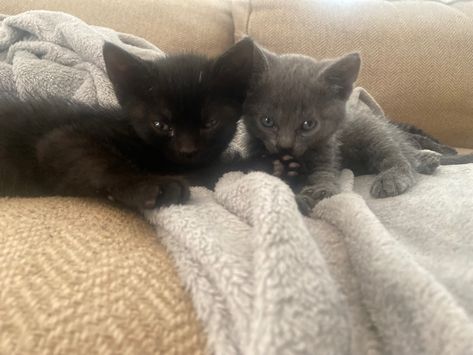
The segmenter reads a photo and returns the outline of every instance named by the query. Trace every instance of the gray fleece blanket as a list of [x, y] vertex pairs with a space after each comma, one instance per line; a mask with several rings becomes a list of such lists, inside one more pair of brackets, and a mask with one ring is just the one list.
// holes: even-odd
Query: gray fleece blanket
[[24, 99], [31, 97], [57, 97], [70, 99], [94, 105], [111, 106], [118, 104], [111, 84], [106, 74], [102, 51], [104, 41], [112, 42], [131, 52], [144, 58], [152, 59], [164, 55], [159, 49], [145, 40], [132, 35], [116, 32], [111, 29], [89, 25], [77, 18], [64, 13], [45, 11], [30, 11], [13, 16], [0, 15], [0, 94], [6, 94]]
[[[354, 178], [350, 171], [344, 171], [340, 179], [343, 193], [320, 202], [309, 219], [299, 214], [292, 192], [281, 180], [262, 173], [230, 173], [221, 178], [214, 192], [198, 187], [193, 188], [190, 204], [147, 212], [146, 216], [156, 227], [157, 235], [172, 255], [183, 283], [188, 289], [207, 334], [209, 352], [218, 355], [341, 354], [473, 354], [473, 165], [440, 167], [434, 176], [420, 176], [418, 184], [405, 194], [394, 198], [375, 200], [368, 195], [373, 176]], [[153, 58], [162, 54], [157, 48], [139, 38], [92, 26], [66, 14], [36, 11], [0, 19], [0, 91], [23, 98], [34, 95], [72, 98], [93, 104], [116, 105], [116, 99], [104, 70], [101, 48], [104, 40], [112, 41], [143, 57]], [[382, 115], [381, 110], [365, 91], [356, 89], [348, 109], [369, 110]]]

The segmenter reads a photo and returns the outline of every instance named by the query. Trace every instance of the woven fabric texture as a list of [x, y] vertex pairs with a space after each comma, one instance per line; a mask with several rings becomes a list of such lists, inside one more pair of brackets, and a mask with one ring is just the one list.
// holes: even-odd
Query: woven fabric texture
[[0, 0], [0, 13], [12, 15], [31, 10], [41, 10], [62, 11], [78, 17], [89, 24], [108, 27], [120, 32], [130, 33], [148, 40], [166, 53], [184, 51], [189, 51], [203, 53], [214, 56], [222, 52], [233, 44], [233, 25], [230, 0], [187, 0], [183, 1], [169, 0], [152, 1], [148, 0], [120, 0], [108, 1], [86, 0], [76, 1], [54, 0]]
[[459, 1], [450, 3], [430, 1], [399, 1], [359, 0], [355, 1], [311, 0], [288, 1], [284, 0], [233, 0], [233, 10], [236, 39], [248, 34], [265, 47], [278, 53], [301, 53], [317, 58], [332, 57], [353, 51], [361, 51], [363, 62], [361, 75], [358, 84], [366, 88], [382, 106], [387, 115], [394, 120], [411, 122], [451, 145], [473, 148], [473, 1]]
[[105, 202], [80, 199], [45, 198], [41, 199], [1, 199], [0, 205], [0, 354], [101, 354], [204, 354], [205, 340], [188, 296], [182, 288], [172, 262], [150, 226], [135, 214], [112, 207]]

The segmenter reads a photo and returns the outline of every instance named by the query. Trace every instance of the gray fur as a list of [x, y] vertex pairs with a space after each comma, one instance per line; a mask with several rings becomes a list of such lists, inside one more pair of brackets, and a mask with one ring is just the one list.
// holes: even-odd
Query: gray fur
[[[357, 173], [378, 173], [371, 189], [371, 194], [375, 197], [386, 197], [399, 195], [409, 189], [415, 182], [416, 171], [425, 174], [431, 174], [440, 165], [440, 154], [416, 149], [410, 142], [407, 134], [383, 117], [367, 111], [355, 111], [347, 109], [347, 102], [360, 69], [360, 58], [356, 53], [335, 59], [318, 61], [306, 56], [290, 54], [286, 55], [277, 55], [257, 47], [255, 51], [258, 61], [266, 63], [256, 72], [244, 106], [244, 123], [253, 141], [250, 145], [266, 149], [269, 153], [280, 157], [285, 154], [292, 156], [307, 172], [302, 187], [297, 189], [297, 200], [302, 211], [308, 213], [317, 202], [326, 197], [336, 194], [339, 190], [336, 182], [341, 166], [352, 168]], [[300, 128], [305, 120], [318, 121], [318, 126], [309, 133]], [[262, 120], [266, 116], [270, 117], [275, 127], [265, 127]], [[275, 170], [281, 176], [280, 162]]]

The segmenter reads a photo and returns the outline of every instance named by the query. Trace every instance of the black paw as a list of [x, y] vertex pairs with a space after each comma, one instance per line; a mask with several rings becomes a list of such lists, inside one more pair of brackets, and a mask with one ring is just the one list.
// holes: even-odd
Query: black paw
[[152, 209], [156, 207], [182, 203], [188, 200], [190, 194], [188, 185], [184, 180], [177, 178], [150, 177], [137, 179], [128, 183], [128, 185], [111, 191], [110, 195], [111, 199], [118, 201], [131, 208], [136, 209]]

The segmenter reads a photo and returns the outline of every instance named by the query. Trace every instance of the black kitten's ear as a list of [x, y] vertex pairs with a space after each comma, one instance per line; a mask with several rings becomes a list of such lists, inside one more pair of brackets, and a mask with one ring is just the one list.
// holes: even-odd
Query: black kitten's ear
[[114, 87], [119, 102], [123, 105], [128, 100], [134, 97], [139, 97], [146, 94], [149, 87], [147, 84], [149, 80], [148, 70], [144, 63], [144, 61], [115, 45], [109, 42], [105, 42], [103, 49], [103, 55], [107, 73]]
[[328, 86], [329, 91], [342, 98], [343, 99], [347, 99], [351, 93], [353, 88], [353, 85], [357, 78], [360, 70], [361, 60], [359, 53], [350, 53], [334, 61], [325, 68], [319, 75], [319, 79], [323, 81], [324, 85]]
[[247, 37], [238, 42], [216, 59], [214, 64], [212, 73], [215, 85], [217, 90], [221, 90], [225, 93], [234, 96], [235, 99], [243, 100], [253, 75], [264, 70], [266, 61], [263, 52], [258, 48], [250, 37]]

